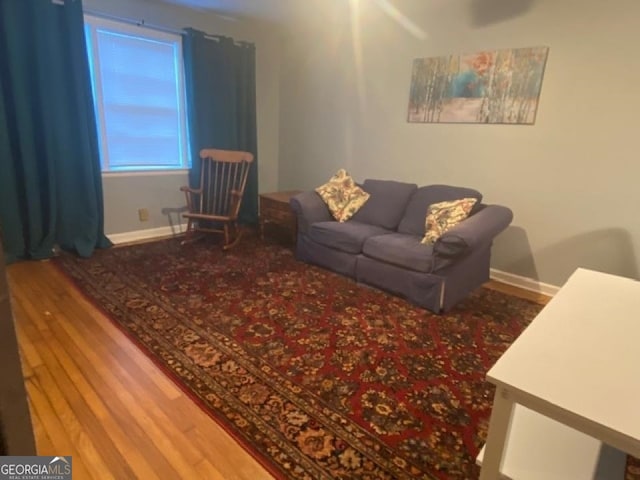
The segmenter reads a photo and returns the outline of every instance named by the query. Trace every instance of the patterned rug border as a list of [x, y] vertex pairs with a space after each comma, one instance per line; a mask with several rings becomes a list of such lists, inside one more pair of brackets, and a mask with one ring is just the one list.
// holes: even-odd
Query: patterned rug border
[[[249, 442], [234, 432], [223, 422], [227, 420], [218, 417], [214, 411], [209, 409], [204, 400], [191, 391], [187, 385], [172, 371], [148, 348], [121, 324], [109, 313], [83, 290], [75, 279], [57, 262], [51, 262], [55, 268], [73, 287], [79, 295], [93, 307], [114, 326], [147, 358], [182, 392], [202, 411], [233, 439], [242, 449], [254, 459], [277, 480], [287, 480], [287, 476], [279, 470], [275, 466], [269, 459], [257, 451], [252, 451], [253, 449]], [[167, 240], [156, 240], [152, 242], [161, 242]]]

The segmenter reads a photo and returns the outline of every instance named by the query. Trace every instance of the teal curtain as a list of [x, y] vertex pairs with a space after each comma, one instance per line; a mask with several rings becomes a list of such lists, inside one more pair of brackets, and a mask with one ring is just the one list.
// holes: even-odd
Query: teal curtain
[[193, 187], [199, 185], [200, 165], [198, 154], [202, 148], [213, 148], [250, 151], [256, 157], [249, 174], [239, 216], [239, 222], [245, 224], [256, 224], [258, 217], [258, 197], [256, 107], [255, 84], [255, 48], [253, 44], [239, 43], [228, 37], [210, 36], [203, 32], [187, 28], [183, 40], [187, 104], [189, 119], [189, 131], [192, 156], [192, 167], [190, 173], [190, 182]]
[[104, 234], [103, 200], [97, 134], [83, 27], [82, 0], [66, 0], [55, 4], [48, 0], [0, 0], [0, 218], [5, 250], [9, 262], [18, 258], [39, 259], [49, 257], [55, 245], [88, 257], [96, 247], [105, 247], [111, 244]]

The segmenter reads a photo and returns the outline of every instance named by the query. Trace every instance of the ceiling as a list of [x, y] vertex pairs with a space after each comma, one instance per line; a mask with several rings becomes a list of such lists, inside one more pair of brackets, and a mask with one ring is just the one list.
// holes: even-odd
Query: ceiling
[[295, 9], [308, 0], [161, 0], [161, 2], [184, 6], [198, 10], [208, 11], [223, 16], [229, 17], [229, 19], [245, 17], [255, 18], [271, 22], [279, 23], [287, 21], [292, 16]]
[[[415, 19], [421, 19], [430, 18], [430, 13], [425, 10], [436, 8], [449, 2], [451, 0], [373, 0], [369, 2], [364, 2], [360, 7], [359, 0], [147, 0], [186, 7], [215, 14], [227, 20], [250, 19], [283, 25], [304, 24], [310, 20], [323, 22], [335, 22], [337, 18], [335, 13], [341, 10], [326, 7], [346, 7], [358, 9], [371, 5], [374, 10], [380, 10], [410, 34], [419, 39], [427, 38], [426, 27], [419, 24]], [[484, 1], [505, 2], [511, 2], [515, 0], [472, 0], [478, 2]], [[528, 3], [534, 0], [520, 0]], [[333, 11], [331, 15], [326, 14]]]

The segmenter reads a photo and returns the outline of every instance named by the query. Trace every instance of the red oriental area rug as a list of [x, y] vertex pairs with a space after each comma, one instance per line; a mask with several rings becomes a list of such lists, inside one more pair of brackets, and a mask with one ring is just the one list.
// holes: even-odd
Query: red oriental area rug
[[290, 249], [249, 238], [228, 253], [204, 240], [184, 247], [176, 239], [100, 251], [88, 260], [65, 254], [54, 260], [90, 298], [187, 392], [278, 478], [309, 479], [473, 479], [479, 477], [475, 458], [485, 439], [494, 389], [483, 380], [488, 369], [539, 312], [539, 305], [482, 288], [447, 315], [434, 315], [392, 295], [358, 285], [347, 278], [296, 261]]

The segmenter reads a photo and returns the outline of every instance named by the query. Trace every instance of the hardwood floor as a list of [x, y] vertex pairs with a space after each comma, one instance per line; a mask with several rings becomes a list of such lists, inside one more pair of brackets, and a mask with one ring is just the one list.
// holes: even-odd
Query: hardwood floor
[[[98, 310], [78, 293], [49, 261], [16, 263], [8, 267], [14, 314], [38, 453], [42, 455], [73, 455], [74, 479], [199, 479], [256, 480], [272, 478], [267, 471], [189, 398], [117, 328]], [[489, 287], [544, 303], [549, 298], [490, 281]]]
[[537, 303], [541, 305], [546, 305], [552, 298], [541, 293], [534, 292], [493, 280], [491, 280], [485, 284], [485, 287], [518, 297], [526, 299]]
[[189, 398], [117, 328], [98, 310], [77, 292], [49, 261], [17, 263], [8, 267], [14, 314], [38, 452], [42, 455], [73, 455], [74, 479], [203, 479], [256, 480], [273, 478], [267, 471]]

